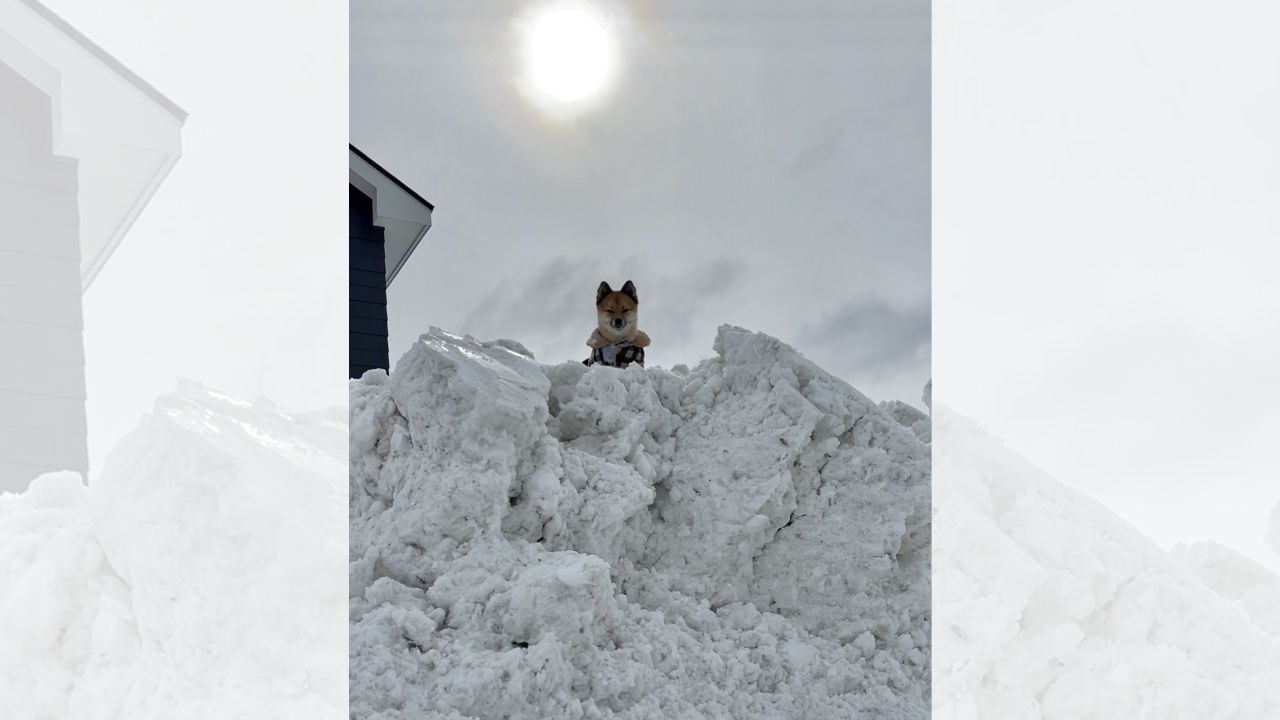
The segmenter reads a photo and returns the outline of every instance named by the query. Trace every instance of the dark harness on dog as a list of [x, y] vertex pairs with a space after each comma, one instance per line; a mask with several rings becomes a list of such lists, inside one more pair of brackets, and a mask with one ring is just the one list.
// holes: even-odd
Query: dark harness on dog
[[622, 343], [593, 349], [590, 357], [582, 363], [588, 366], [599, 364], [619, 368], [624, 368], [634, 362], [643, 367], [644, 363], [644, 348], [639, 346], [626, 343]]

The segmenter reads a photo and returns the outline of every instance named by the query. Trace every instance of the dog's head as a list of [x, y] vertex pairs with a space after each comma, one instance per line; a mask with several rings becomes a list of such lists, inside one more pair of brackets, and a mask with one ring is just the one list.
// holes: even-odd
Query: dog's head
[[638, 295], [634, 284], [629, 279], [620, 290], [614, 291], [607, 282], [601, 282], [597, 289], [596, 298], [596, 306], [599, 328], [602, 334], [615, 341], [634, 337], [638, 329]]

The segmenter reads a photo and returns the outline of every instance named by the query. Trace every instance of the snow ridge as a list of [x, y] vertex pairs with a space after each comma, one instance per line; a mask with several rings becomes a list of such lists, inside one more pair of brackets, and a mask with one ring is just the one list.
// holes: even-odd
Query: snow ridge
[[930, 447], [885, 410], [773, 337], [724, 325], [715, 339], [715, 356], [693, 368], [586, 368], [579, 363], [539, 366], [518, 343], [481, 342], [432, 328], [406, 353], [390, 376], [375, 370], [351, 385], [351, 717], [356, 718], [844, 718], [867, 715], [911, 719], [929, 716]]

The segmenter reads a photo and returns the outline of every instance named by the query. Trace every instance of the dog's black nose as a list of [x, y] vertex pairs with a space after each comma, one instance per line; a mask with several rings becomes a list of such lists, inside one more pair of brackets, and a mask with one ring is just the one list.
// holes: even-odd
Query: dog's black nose
[[615, 328], [620, 329], [625, 325], [625, 320], [620, 318], [615, 318], [612, 322], [612, 324]]

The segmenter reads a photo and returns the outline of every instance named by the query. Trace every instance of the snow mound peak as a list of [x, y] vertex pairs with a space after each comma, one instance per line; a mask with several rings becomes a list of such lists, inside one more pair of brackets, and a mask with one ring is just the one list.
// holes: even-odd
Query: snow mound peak
[[873, 711], [887, 717], [926, 718], [929, 706], [929, 447], [888, 412], [775, 338], [724, 325], [715, 339], [716, 356], [689, 370], [540, 365], [513, 343], [485, 343], [432, 328], [402, 357], [391, 376], [374, 371], [350, 385], [351, 717], [600, 718], [708, 717], [842, 719]]

